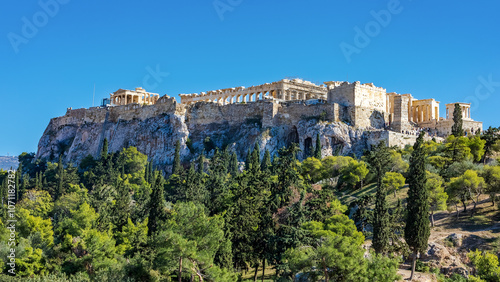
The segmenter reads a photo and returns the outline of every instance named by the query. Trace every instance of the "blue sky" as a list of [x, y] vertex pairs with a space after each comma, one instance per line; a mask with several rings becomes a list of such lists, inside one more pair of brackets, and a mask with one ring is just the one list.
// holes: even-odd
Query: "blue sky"
[[433, 98], [441, 102], [440, 115], [444, 116], [446, 102], [472, 102], [472, 118], [485, 122], [484, 126], [499, 126], [498, 115], [500, 103], [500, 54], [499, 18], [500, 3], [496, 1], [457, 2], [404, 0], [398, 1], [287, 1], [235, 0], [134, 1], [58, 0], [22, 1], [6, 0], [0, 13], [0, 74], [1, 90], [0, 117], [3, 122], [0, 138], [0, 155], [17, 155], [24, 151], [35, 152], [39, 139], [52, 117], [64, 115], [67, 107], [79, 108], [92, 106], [92, 94], [95, 83], [96, 102], [120, 88], [132, 89], [143, 85], [149, 91], [176, 97], [180, 93], [190, 93], [229, 87], [256, 85], [289, 77], [298, 77], [318, 83], [330, 80], [343, 80], [367, 82], [386, 88], [388, 92], [411, 93], [418, 99]]

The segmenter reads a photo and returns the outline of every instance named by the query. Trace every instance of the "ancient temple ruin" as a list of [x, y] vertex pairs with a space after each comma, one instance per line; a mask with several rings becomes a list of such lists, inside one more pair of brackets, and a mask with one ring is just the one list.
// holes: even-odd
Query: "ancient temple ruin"
[[[416, 99], [410, 94], [387, 93], [386, 89], [376, 86], [372, 83], [368, 83], [337, 81], [328, 81], [321, 85], [300, 79], [283, 79], [279, 81], [248, 87], [235, 87], [190, 94], [179, 94], [182, 105], [188, 105], [200, 102], [214, 103], [219, 105], [240, 104], [262, 101], [280, 104], [293, 102], [307, 105], [313, 103], [326, 103], [331, 104], [337, 114], [337, 119], [357, 128], [369, 130], [374, 129], [385, 129], [404, 134], [416, 135], [419, 131], [424, 130], [431, 136], [446, 136], [450, 134], [453, 123], [453, 112], [456, 103], [446, 104], [446, 118], [440, 117], [439, 108], [440, 102], [432, 98], [426, 99]], [[120, 89], [110, 95], [111, 104], [116, 106], [132, 104], [153, 105], [159, 100], [159, 94], [146, 92], [142, 87], [134, 90], [126, 90]], [[464, 103], [458, 103], [462, 110], [464, 131], [469, 134], [482, 129], [482, 122], [474, 121], [471, 117], [470, 104]]]
[[128, 90], [120, 89], [115, 92], [110, 94], [110, 100], [111, 104], [116, 106], [119, 105], [124, 105], [137, 103], [138, 104], [152, 105], [156, 103], [160, 95], [156, 93], [152, 93], [146, 92], [146, 90], [141, 87], [139, 87], [134, 90]]
[[234, 103], [253, 102], [260, 100], [273, 100], [278, 102], [283, 101], [321, 99], [326, 100], [327, 90], [325, 86], [321, 85], [317, 85], [311, 82], [299, 79], [284, 79], [279, 81], [246, 88], [242, 86], [234, 88], [229, 88], [190, 94], [179, 94], [182, 104], [189, 104], [204, 101], [217, 103], [223, 105]]

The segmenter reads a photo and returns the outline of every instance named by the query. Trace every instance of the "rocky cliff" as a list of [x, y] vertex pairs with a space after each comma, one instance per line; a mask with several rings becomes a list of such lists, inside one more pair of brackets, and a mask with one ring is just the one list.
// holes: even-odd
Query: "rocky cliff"
[[203, 102], [187, 106], [177, 103], [175, 99], [164, 96], [155, 105], [147, 106], [133, 104], [115, 107], [68, 110], [66, 115], [52, 119], [39, 142], [37, 157], [55, 162], [61, 153], [65, 162], [77, 164], [88, 155], [98, 156], [105, 137], [109, 142], [109, 151], [116, 151], [129, 146], [135, 146], [141, 152], [149, 156], [156, 166], [169, 170], [172, 164], [176, 141], [180, 139], [182, 161], [187, 162], [197, 157], [203, 151], [205, 139], [217, 147], [226, 147], [236, 151], [240, 161], [244, 160], [248, 149], [258, 142], [263, 154], [265, 149], [276, 155], [279, 149], [293, 142], [298, 143], [303, 152], [298, 157], [303, 158], [309, 147], [315, 145], [317, 133], [320, 133], [323, 156], [335, 154], [360, 154], [371, 145], [387, 139], [387, 131], [367, 131], [354, 128], [343, 122], [346, 110], [336, 104], [316, 103], [318, 104], [290, 103], [279, 104], [268, 101], [261, 101], [244, 104], [221, 105]]

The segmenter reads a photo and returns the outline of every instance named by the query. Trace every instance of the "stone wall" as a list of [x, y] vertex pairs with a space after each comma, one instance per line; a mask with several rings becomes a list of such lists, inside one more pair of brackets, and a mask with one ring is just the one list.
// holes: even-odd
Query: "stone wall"
[[388, 121], [388, 116], [386, 112], [381, 112], [372, 108], [358, 107], [347, 107], [348, 115], [352, 126], [363, 129], [381, 129], [385, 128], [385, 125]]
[[347, 82], [334, 82], [330, 83], [328, 82], [324, 82], [328, 85], [328, 89], [327, 99], [328, 103], [335, 103], [339, 104], [343, 106], [355, 106], [355, 85]]
[[368, 83], [362, 84], [358, 81], [353, 83], [345, 82], [325, 82], [328, 87], [328, 103], [337, 103], [344, 106], [356, 107], [371, 108], [380, 112], [386, 112], [387, 97], [386, 90], [383, 88], [374, 86], [372, 83]]
[[[454, 126], [454, 121], [451, 119], [452, 120], [446, 119], [445, 119], [438, 121], [435, 127], [437, 131], [440, 136], [444, 136], [451, 135], [452, 129], [453, 124]], [[483, 130], [483, 126], [482, 122], [475, 121], [471, 120], [463, 120], [463, 124], [462, 127], [465, 133], [470, 134], [472, 130], [473, 135], [478, 129]]]
[[409, 131], [413, 128], [409, 121], [408, 112], [409, 104], [411, 103], [409, 95], [398, 95], [396, 96], [392, 96], [393, 110], [391, 126], [392, 129], [398, 132]]
[[[112, 107], [68, 110], [65, 116], [52, 119], [39, 142], [37, 157], [51, 161], [57, 161], [58, 156], [62, 153], [64, 162], [72, 162], [77, 164], [88, 155], [98, 156], [105, 137], [109, 142], [109, 151], [114, 152], [130, 146], [137, 147], [139, 151], [149, 156], [155, 165], [168, 171], [172, 163], [176, 141], [181, 141], [181, 158], [185, 164], [194, 159], [204, 150], [206, 137], [217, 147], [225, 147], [235, 151], [240, 160], [244, 160], [248, 149], [258, 142], [263, 151], [267, 149], [273, 154], [277, 154], [279, 149], [294, 142], [298, 143], [302, 151], [298, 158], [307, 158], [308, 145], [315, 144], [317, 134], [320, 134], [323, 156], [341, 154], [353, 154], [360, 156], [373, 145], [384, 139], [390, 145], [404, 146], [414, 144], [416, 135], [407, 135], [384, 130], [384, 126], [388, 119], [387, 113], [370, 108], [340, 105], [336, 103], [325, 103], [319, 100], [314, 103], [302, 101], [277, 103], [270, 101], [259, 101], [251, 103], [222, 105], [204, 102], [187, 105], [178, 104], [173, 98], [161, 97], [155, 105], [145, 106], [134, 104]], [[479, 127], [481, 122], [464, 121], [464, 128]], [[435, 125], [444, 129], [451, 129], [449, 121], [440, 122]], [[405, 101], [401, 101], [403, 109]]]
[[[371, 131], [367, 131], [368, 141], [369, 146], [377, 145], [381, 141], [385, 141], [387, 146], [395, 146], [403, 148], [407, 145], [413, 146], [418, 136], [417, 135], [405, 134], [392, 131], [384, 130], [373, 130]], [[434, 139], [438, 142], [443, 142], [444, 139], [440, 137], [434, 137], [426, 135], [424, 137], [424, 141], [428, 141]]]

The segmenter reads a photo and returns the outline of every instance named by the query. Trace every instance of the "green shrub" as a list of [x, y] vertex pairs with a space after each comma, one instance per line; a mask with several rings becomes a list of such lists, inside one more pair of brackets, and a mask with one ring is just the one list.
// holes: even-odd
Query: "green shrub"
[[500, 270], [498, 257], [494, 254], [487, 252], [482, 252], [476, 249], [476, 251], [469, 252], [467, 256], [468, 256], [475, 268], [475, 273], [478, 277], [487, 281], [500, 281]]
[[192, 140], [189, 138], [187, 138], [186, 142], [186, 146], [187, 146], [191, 154], [194, 154], [195, 153], [195, 149], [194, 149]]
[[415, 268], [416, 271], [421, 272], [430, 272], [430, 267], [425, 263], [419, 260], [417, 260]]

